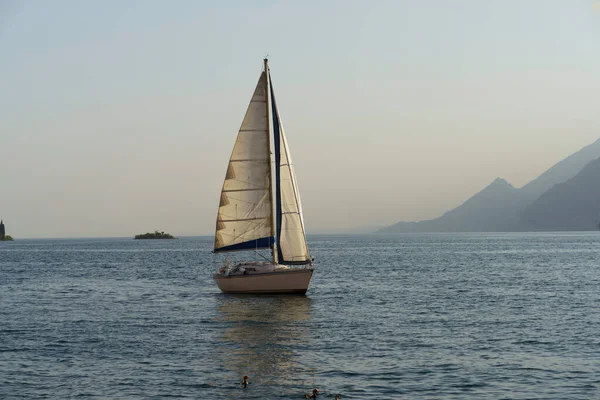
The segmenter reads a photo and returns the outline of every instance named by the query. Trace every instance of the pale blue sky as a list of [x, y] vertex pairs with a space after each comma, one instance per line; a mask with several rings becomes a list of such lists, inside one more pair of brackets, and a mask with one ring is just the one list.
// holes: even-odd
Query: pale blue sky
[[274, 86], [297, 172], [309, 233], [380, 227], [402, 220], [430, 219], [455, 206], [500, 176], [519, 188], [559, 160], [600, 138], [600, 3], [596, 1], [296, 1], [0, 1], [0, 213], [13, 237], [122, 236], [158, 229], [178, 235], [213, 234], [219, 192], [232, 145], [262, 66], [263, 55], [269, 54]]

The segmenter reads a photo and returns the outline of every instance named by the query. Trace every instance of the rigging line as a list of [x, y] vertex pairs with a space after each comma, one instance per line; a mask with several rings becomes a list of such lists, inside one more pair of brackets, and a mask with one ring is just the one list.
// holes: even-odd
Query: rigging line
[[225, 180], [232, 180], [239, 183], [249, 185], [253, 183], [251, 181], [235, 178], [230, 178]]
[[220, 222], [224, 222], [245, 221], [255, 220], [257, 221], [261, 220], [268, 219], [267, 215], [262, 216], [258, 215], [254, 217], [248, 216], [248, 214], [246, 214], [246, 218], [240, 218], [241, 216], [227, 214], [225, 213], [219, 213], [219, 217], [218, 221]]
[[251, 229], [245, 230], [243, 233], [239, 234], [231, 233], [227, 233], [227, 230], [225, 229], [220, 229], [219, 232], [220, 235], [225, 238], [231, 238], [236, 239], [250, 233], [258, 227], [260, 227], [261, 226], [256, 226]]
[[222, 193], [237, 192], [256, 191], [263, 191], [268, 189], [266, 188], [248, 188], [246, 189], [232, 189], [222, 190]]
[[270, 161], [271, 160], [259, 159], [230, 159], [230, 163], [237, 162], [248, 162], [265, 163], [269, 163]]
[[241, 215], [245, 216], [249, 216], [254, 215], [257, 219], [269, 218], [268, 210], [263, 210], [270, 204], [258, 205], [258, 206], [253, 202], [245, 202], [235, 198], [233, 199], [227, 199], [230, 201], [230, 205], [237, 203], [236, 205], [240, 205], [239, 209], [244, 206], [253, 205], [254, 207], [244, 212], [244, 210], [219, 210], [219, 216], [225, 218], [236, 219]]
[[252, 221], [257, 220], [266, 219], [266, 217], [260, 218], [261, 217], [258, 217], [254, 218], [237, 219], [225, 220], [222, 219], [217, 222], [231, 222], [248, 221]]
[[[237, 203], [241, 206], [253, 206], [252, 210], [249, 210], [249, 212], [255, 211], [257, 208], [261, 206], [261, 202], [251, 201], [254, 199], [247, 200], [241, 199], [230, 195], [226, 195], [226, 199], [230, 203], [228, 204]], [[225, 206], [227, 205], [222, 205]]]
[[244, 205], [251, 206], [249, 205], [256, 206], [260, 206], [260, 202], [252, 201], [254, 199], [246, 200], [229, 195], [226, 197], [229, 202], [229, 204], [234, 203], [243, 203], [242, 206]]
[[252, 226], [251, 226], [247, 229], [246, 229], [241, 233], [240, 234], [228, 233], [226, 232], [231, 232], [234, 228], [229, 227], [229, 230], [226, 224], [225, 228], [219, 229], [219, 232], [222, 236], [227, 237], [235, 238], [240, 236], [241, 235], [251, 234], [254, 230], [255, 231], [265, 226], [262, 224], [257, 224]]
[[[255, 249], [255, 254], [263, 258], [267, 261], [271, 261], [270, 259], [266, 257], [257, 250], [259, 249]], [[266, 249], [268, 248], [265, 248], [262, 250]]]

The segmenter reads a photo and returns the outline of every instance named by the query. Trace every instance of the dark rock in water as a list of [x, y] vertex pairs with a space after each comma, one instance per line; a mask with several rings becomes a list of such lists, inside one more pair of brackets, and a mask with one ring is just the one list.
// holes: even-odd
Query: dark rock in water
[[0, 219], [0, 241], [13, 241], [13, 239], [10, 235], [6, 235], [5, 230], [5, 226], [2, 219], [1, 221]]

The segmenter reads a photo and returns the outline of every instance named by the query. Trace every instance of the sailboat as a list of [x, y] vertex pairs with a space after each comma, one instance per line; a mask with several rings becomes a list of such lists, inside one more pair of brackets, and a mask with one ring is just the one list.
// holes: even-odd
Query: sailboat
[[249, 261], [234, 263], [227, 260], [213, 276], [219, 288], [226, 293], [306, 293], [314, 271], [313, 260], [307, 246], [299, 191], [288, 145], [276, 103], [267, 59], [264, 59], [264, 69], [261, 74], [242, 123], [228, 164], [220, 198], [216, 224], [214, 252], [219, 253], [238, 251], [257, 252], [261, 249], [271, 249], [271, 257], [261, 261]]

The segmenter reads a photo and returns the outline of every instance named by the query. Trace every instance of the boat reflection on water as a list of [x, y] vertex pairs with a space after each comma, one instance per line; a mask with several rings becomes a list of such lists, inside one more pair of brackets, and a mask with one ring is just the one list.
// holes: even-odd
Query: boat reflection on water
[[249, 375], [253, 385], [287, 387], [294, 391], [298, 391], [299, 375], [308, 380], [310, 373], [303, 373], [302, 364], [299, 360], [301, 348], [307, 345], [309, 338], [309, 323], [311, 319], [311, 299], [305, 296], [273, 295], [264, 296], [242, 295], [224, 295], [218, 297], [216, 321], [225, 325], [217, 350], [217, 355], [223, 369], [227, 371], [228, 379], [239, 380], [245, 375]]

